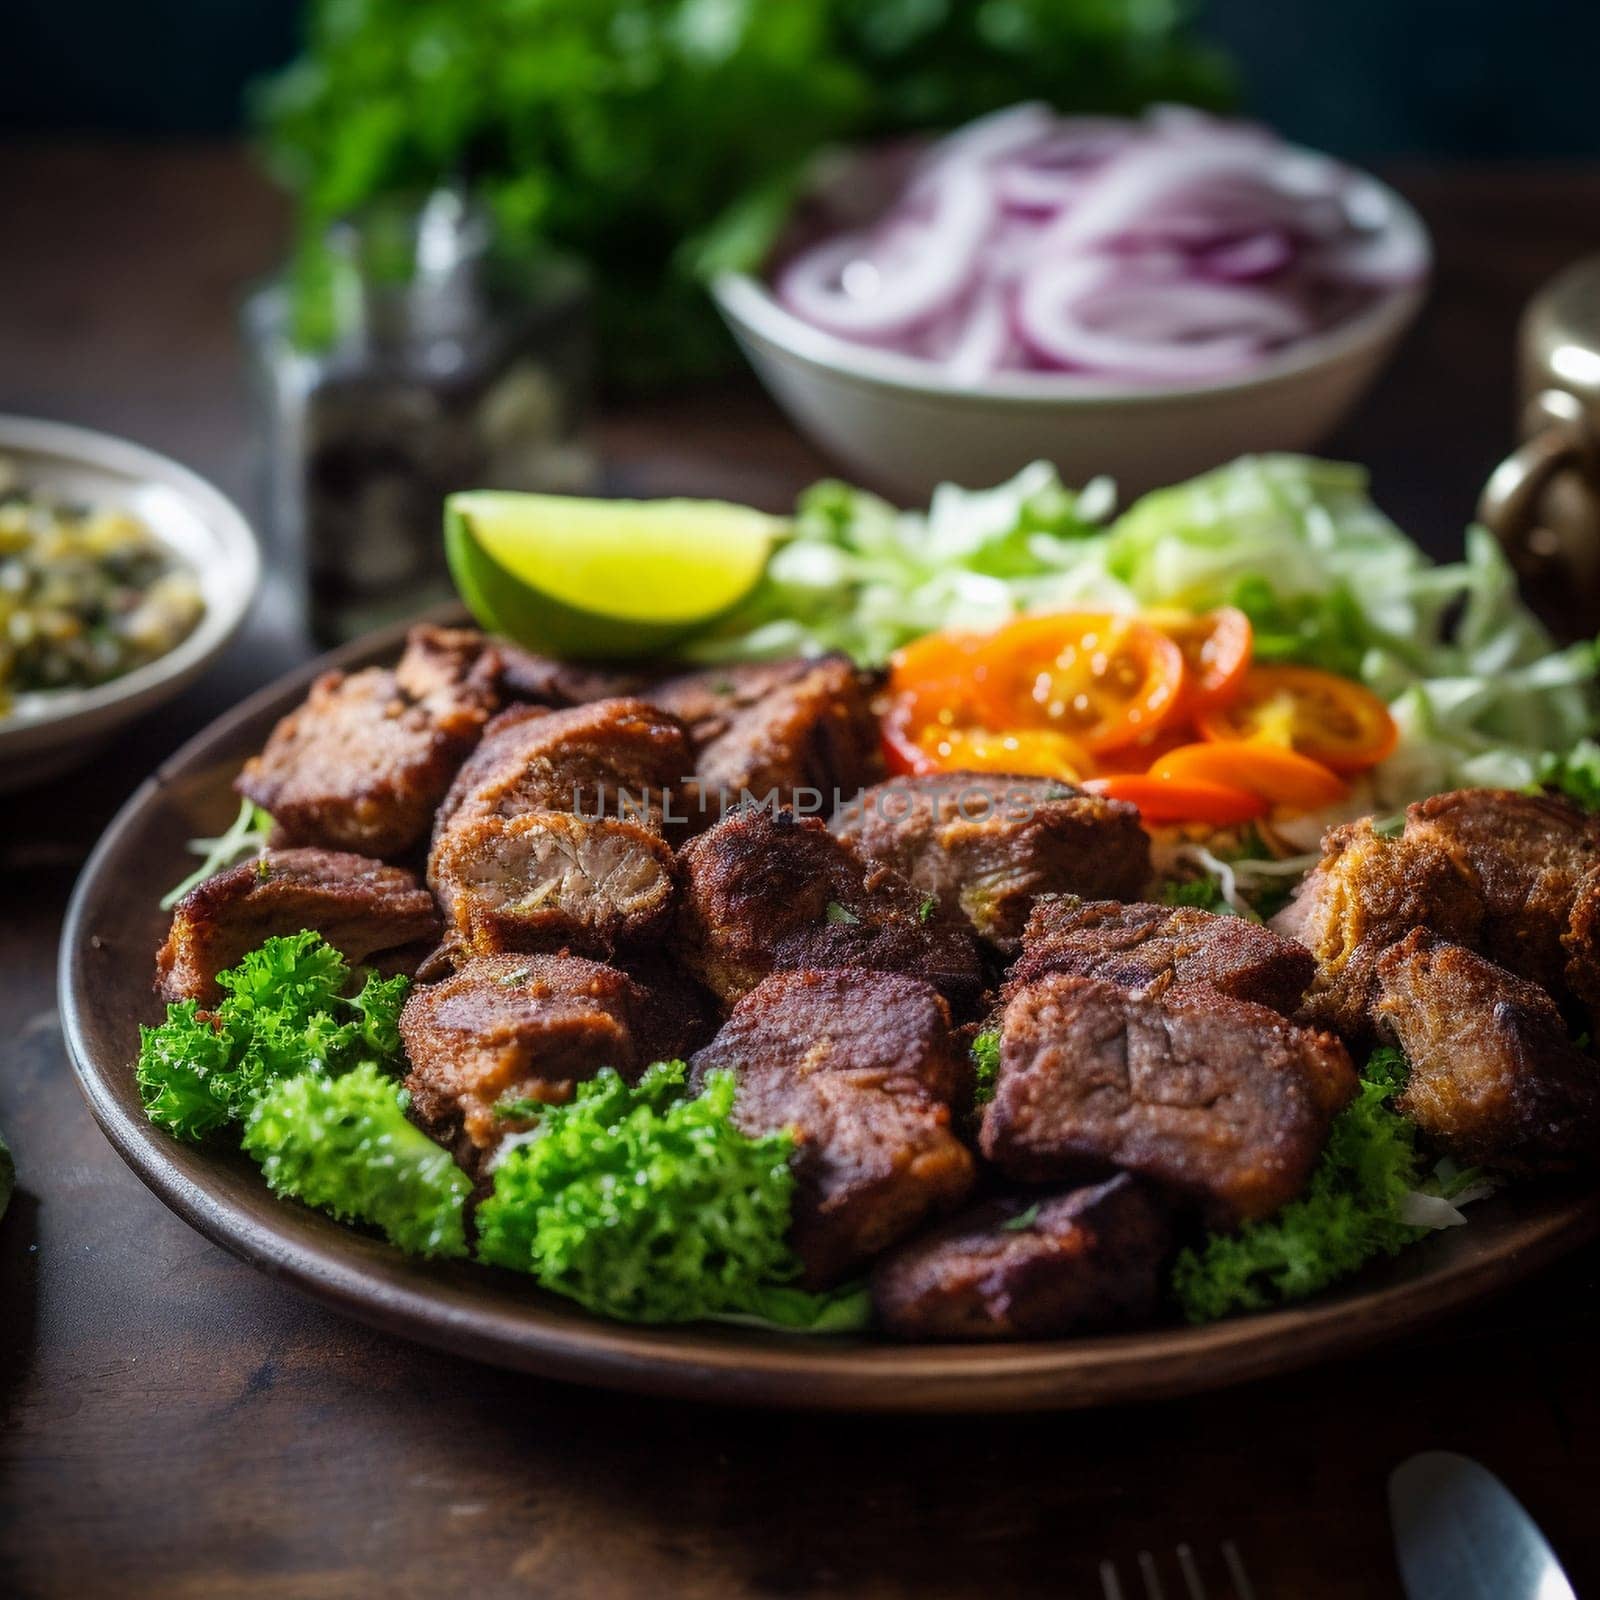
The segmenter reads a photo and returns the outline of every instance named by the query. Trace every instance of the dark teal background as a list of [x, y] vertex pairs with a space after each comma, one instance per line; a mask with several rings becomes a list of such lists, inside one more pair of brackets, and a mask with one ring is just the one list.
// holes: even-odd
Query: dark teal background
[[[1229, 49], [1241, 67], [1247, 107], [1295, 138], [1346, 154], [1508, 157], [1600, 154], [1600, 0], [1211, 0], [1202, 6], [1202, 31]], [[238, 127], [242, 85], [293, 54], [297, 7], [293, 0], [0, 0], [0, 128], [42, 132], [217, 133]]]

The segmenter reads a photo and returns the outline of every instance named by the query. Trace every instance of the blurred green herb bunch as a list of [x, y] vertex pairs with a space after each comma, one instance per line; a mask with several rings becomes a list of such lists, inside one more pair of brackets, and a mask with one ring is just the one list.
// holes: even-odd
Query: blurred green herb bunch
[[607, 376], [628, 383], [658, 383], [715, 370], [729, 350], [696, 280], [714, 265], [754, 266], [776, 235], [807, 157], [827, 144], [947, 127], [1020, 99], [1041, 98], [1066, 111], [1130, 111], [1160, 98], [1215, 106], [1228, 100], [1230, 78], [1221, 60], [1189, 36], [1187, 0], [308, 0], [305, 53], [255, 94], [255, 113], [271, 168], [297, 198], [296, 324], [303, 343], [322, 343], [330, 332], [331, 270], [323, 237], [330, 223], [377, 200], [459, 181], [487, 203], [498, 223], [502, 251], [516, 261], [549, 250], [578, 254], [595, 270]]

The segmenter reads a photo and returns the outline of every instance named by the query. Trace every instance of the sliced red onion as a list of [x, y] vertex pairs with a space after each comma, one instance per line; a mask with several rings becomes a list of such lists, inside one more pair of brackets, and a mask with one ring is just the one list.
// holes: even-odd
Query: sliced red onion
[[1050, 136], [1060, 125], [1049, 106], [1042, 102], [1023, 102], [976, 119], [932, 146], [924, 163], [925, 169], [930, 174], [947, 170], [953, 166], [986, 165]]
[[881, 340], [907, 332], [958, 298], [972, 283], [977, 258], [996, 211], [993, 195], [983, 178], [972, 168], [956, 167], [942, 174], [936, 186], [932, 215], [919, 232], [884, 230], [883, 237], [898, 247], [889, 248], [864, 236], [849, 236], [820, 244], [793, 260], [778, 280], [778, 296], [798, 315], [835, 334]]
[[1420, 280], [1427, 266], [1427, 241], [1381, 187], [1324, 156], [1286, 146], [1260, 126], [1222, 121], [1184, 107], [1156, 107], [1138, 122], [1109, 118], [1059, 118], [1031, 102], [982, 118], [908, 160], [904, 146], [862, 158], [860, 192], [901, 170], [894, 201], [872, 213], [834, 201], [821, 212], [851, 218], [847, 228], [790, 258], [776, 274], [776, 293], [790, 311], [830, 333], [926, 361], [963, 385], [1011, 371], [1073, 371], [1152, 384], [1201, 382], [1238, 373], [1295, 341], [1357, 313], [1387, 291]]
[[1265, 230], [1215, 246], [1196, 258], [1196, 269], [1208, 278], [1229, 282], [1249, 282], [1276, 275], [1291, 265], [1297, 255], [1293, 241], [1280, 230]]
[[1273, 295], [1241, 287], [1175, 281], [1127, 282], [1109, 260], [1091, 259], [1040, 265], [1023, 281], [1018, 298], [1017, 321], [1022, 338], [1039, 353], [1065, 367], [1121, 373], [1170, 381], [1201, 381], [1239, 371], [1266, 347], [1304, 334], [1307, 319]]
[[1012, 321], [1007, 294], [995, 284], [979, 285], [966, 311], [964, 323], [943, 360], [944, 369], [953, 382], [975, 387], [1000, 369], [1012, 346]]

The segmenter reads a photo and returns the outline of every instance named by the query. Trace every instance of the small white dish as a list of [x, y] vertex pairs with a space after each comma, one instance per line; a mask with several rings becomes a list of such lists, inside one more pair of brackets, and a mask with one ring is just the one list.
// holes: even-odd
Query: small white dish
[[0, 415], [0, 457], [14, 464], [25, 486], [65, 500], [124, 508], [136, 516], [196, 571], [206, 608], [194, 630], [170, 652], [107, 683], [90, 688], [20, 693], [0, 720], [0, 791], [14, 790], [63, 772], [89, 757], [116, 729], [178, 694], [210, 664], [231, 640], [249, 609], [259, 586], [261, 562], [257, 540], [244, 516], [225, 496], [190, 470], [157, 453], [115, 437], [60, 423]]
[[[762, 381], [799, 429], [856, 476], [914, 502], [923, 502], [941, 481], [980, 486], [1001, 482], [1035, 459], [1051, 460], [1070, 484], [1109, 474], [1125, 497], [1191, 476], [1245, 453], [1310, 450], [1332, 431], [1372, 382], [1424, 301], [1426, 282], [1389, 291], [1369, 307], [1323, 333], [1296, 343], [1240, 377], [1188, 387], [1144, 387], [1079, 374], [1002, 373], [976, 386], [954, 381], [924, 361], [840, 339], [796, 317], [754, 276], [726, 272], [711, 285], [719, 310]], [[1411, 233], [1425, 259], [1430, 253], [1425, 227], [1413, 209], [1389, 187], [1364, 175], [1363, 186], [1389, 213], [1391, 226]]]

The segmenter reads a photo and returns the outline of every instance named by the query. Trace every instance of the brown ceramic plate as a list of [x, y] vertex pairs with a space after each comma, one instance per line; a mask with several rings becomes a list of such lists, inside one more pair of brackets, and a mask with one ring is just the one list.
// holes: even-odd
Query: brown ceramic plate
[[[1470, 1225], [1439, 1234], [1344, 1290], [1299, 1308], [1195, 1329], [1178, 1326], [1116, 1336], [1033, 1344], [906, 1346], [854, 1338], [808, 1338], [710, 1326], [640, 1328], [601, 1321], [511, 1275], [466, 1264], [423, 1262], [293, 1203], [273, 1199], [250, 1160], [221, 1144], [182, 1145], [153, 1128], [142, 1114], [133, 1074], [138, 1024], [160, 1018], [150, 985], [153, 955], [166, 925], [157, 899], [191, 864], [184, 841], [221, 831], [237, 808], [228, 786], [242, 759], [259, 747], [275, 719], [300, 699], [316, 668], [308, 668], [253, 697], [189, 743], [140, 788], [116, 818], [84, 869], [68, 911], [60, 957], [60, 1008], [73, 1061], [93, 1113], [118, 1151], [168, 1205], [207, 1236], [267, 1272], [368, 1324], [499, 1365], [600, 1385], [728, 1402], [840, 1409], [970, 1411], [1073, 1407], [1175, 1395], [1267, 1375], [1360, 1349], [1493, 1292], [1600, 1231], [1600, 1191], [1530, 1188], [1475, 1205]], [[398, 630], [363, 642], [333, 658], [341, 665], [362, 665], [397, 654]]]

